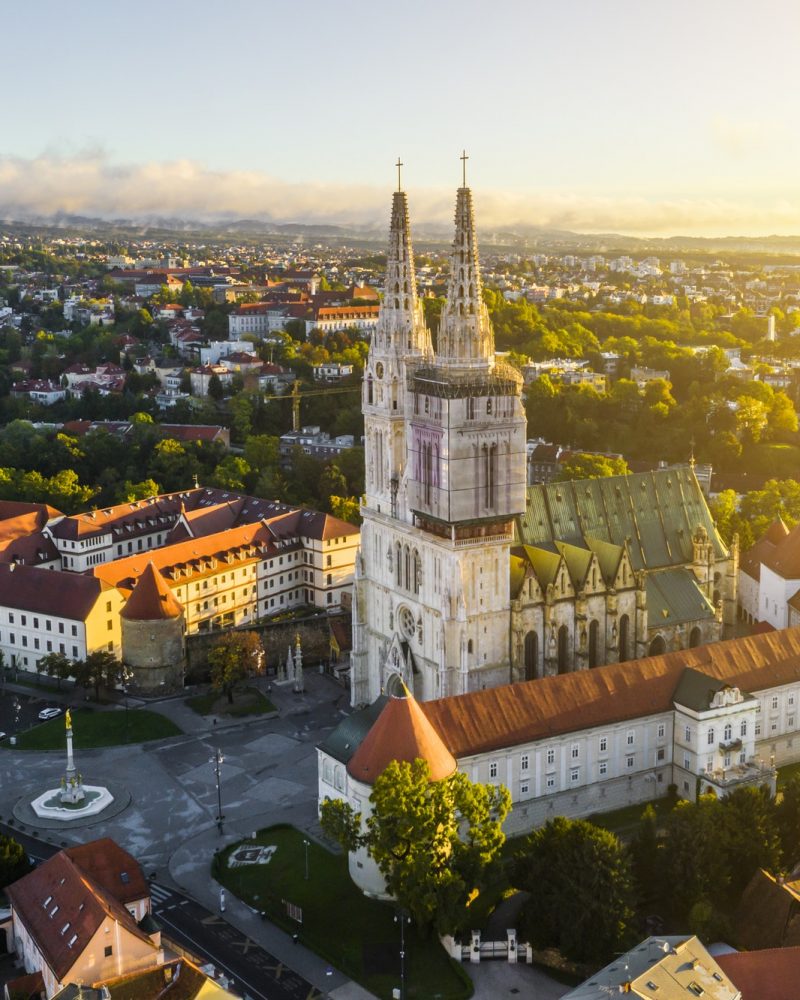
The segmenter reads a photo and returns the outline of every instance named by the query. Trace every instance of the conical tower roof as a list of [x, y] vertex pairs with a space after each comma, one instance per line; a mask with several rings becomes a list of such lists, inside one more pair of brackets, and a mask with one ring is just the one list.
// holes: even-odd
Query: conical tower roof
[[403, 190], [398, 189], [393, 196], [384, 291], [378, 326], [373, 337], [375, 347], [384, 350], [393, 348], [401, 354], [418, 354], [427, 355], [431, 353], [430, 335], [425, 325], [421, 304], [418, 299], [407, 197]]
[[446, 301], [442, 311], [438, 336], [437, 363], [460, 368], [492, 367], [494, 360], [494, 336], [486, 307], [483, 301], [471, 189], [464, 186], [458, 189], [455, 216], [455, 236], [452, 249]]
[[148, 621], [177, 618], [183, 613], [183, 609], [164, 579], [153, 563], [149, 562], [140, 576], [121, 613], [122, 617], [131, 620], [143, 620]]
[[390, 697], [384, 708], [347, 765], [348, 772], [356, 780], [371, 786], [393, 760], [411, 763], [420, 757], [429, 764], [432, 781], [438, 781], [454, 773], [457, 767], [456, 761], [411, 693], [403, 686], [403, 695]]

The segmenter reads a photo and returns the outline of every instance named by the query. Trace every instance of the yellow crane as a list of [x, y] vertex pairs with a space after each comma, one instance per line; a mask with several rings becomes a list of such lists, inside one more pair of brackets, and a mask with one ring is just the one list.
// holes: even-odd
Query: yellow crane
[[302, 398], [325, 395], [352, 393], [360, 393], [361, 389], [360, 384], [351, 386], [319, 389], [315, 389], [300, 393], [299, 382], [296, 380], [292, 385], [291, 393], [285, 394], [263, 395], [263, 400], [284, 400], [291, 399], [292, 405], [292, 428], [294, 432], [300, 430], [300, 402]]

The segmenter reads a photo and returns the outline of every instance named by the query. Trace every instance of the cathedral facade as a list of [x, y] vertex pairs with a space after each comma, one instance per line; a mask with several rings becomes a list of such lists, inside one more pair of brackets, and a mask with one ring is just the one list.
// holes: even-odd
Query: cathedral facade
[[407, 199], [402, 189], [394, 193], [383, 303], [364, 373], [362, 402], [365, 421], [366, 490], [362, 505], [361, 548], [355, 564], [351, 698], [353, 706], [370, 704], [383, 692], [393, 693], [401, 680], [418, 700], [431, 700], [720, 639], [724, 619], [736, 620], [736, 557], [720, 541], [692, 470], [664, 470], [653, 474], [526, 488], [526, 420], [521, 399], [521, 373], [495, 356], [493, 331], [483, 299], [471, 190], [458, 188], [449, 278], [435, 352], [417, 295]]

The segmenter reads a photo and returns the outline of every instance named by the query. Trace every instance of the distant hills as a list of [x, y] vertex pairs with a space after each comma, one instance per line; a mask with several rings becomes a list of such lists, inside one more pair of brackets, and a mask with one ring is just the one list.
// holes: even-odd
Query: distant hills
[[[386, 238], [386, 224], [377, 222], [365, 224], [275, 223], [265, 219], [220, 218], [213, 221], [154, 216], [143, 219], [118, 218], [110, 220], [66, 213], [18, 219], [7, 208], [0, 220], [0, 231], [38, 232], [44, 235], [70, 231], [102, 238], [184, 240], [232, 243], [239, 241], [251, 243], [268, 238], [281, 242], [312, 241], [356, 244], [382, 244]], [[659, 256], [683, 253], [710, 254], [742, 253], [786, 257], [800, 254], [800, 236], [718, 237], [673, 236], [669, 237], [638, 237], [615, 233], [583, 234], [522, 223], [516, 226], [503, 228], [479, 227], [482, 245], [521, 253], [548, 252], [605, 253], [652, 253]], [[452, 237], [452, 226], [438, 223], [414, 223], [414, 243], [418, 248], [446, 246]]]

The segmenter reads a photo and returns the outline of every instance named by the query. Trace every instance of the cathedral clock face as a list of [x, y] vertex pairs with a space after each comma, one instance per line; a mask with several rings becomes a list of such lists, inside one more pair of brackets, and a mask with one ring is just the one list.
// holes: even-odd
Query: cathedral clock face
[[384, 365], [379, 361], [376, 365], [375, 370], [376, 377], [379, 379], [382, 379], [384, 374]]
[[406, 607], [402, 607], [398, 613], [398, 623], [401, 631], [405, 637], [411, 639], [414, 635], [416, 626], [413, 614], [410, 609]]

